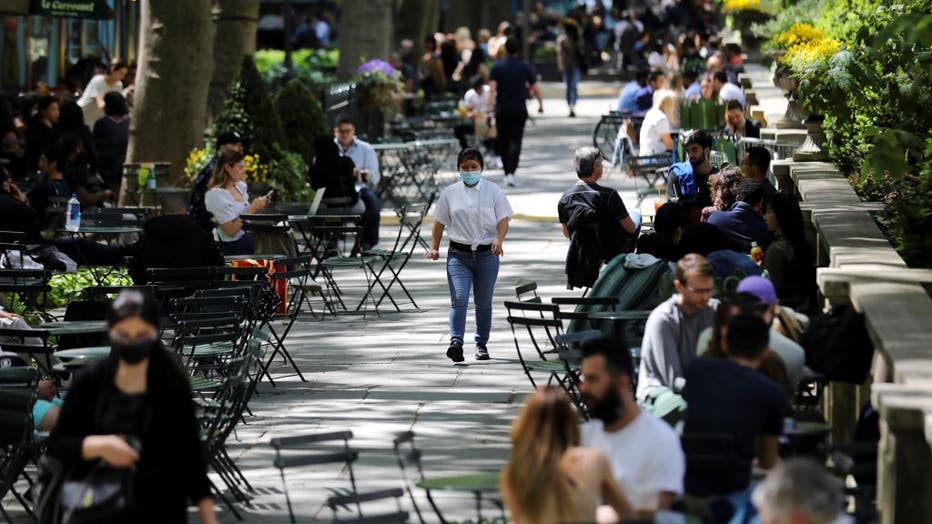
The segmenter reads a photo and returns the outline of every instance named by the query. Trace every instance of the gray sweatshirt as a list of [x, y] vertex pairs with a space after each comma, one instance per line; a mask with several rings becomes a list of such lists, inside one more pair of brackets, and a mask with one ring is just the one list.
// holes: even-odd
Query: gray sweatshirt
[[639, 403], [645, 399], [649, 390], [662, 385], [676, 391], [683, 385], [677, 383], [676, 379], [684, 377], [685, 371], [691, 359], [696, 357], [696, 348], [699, 335], [705, 328], [713, 326], [715, 311], [720, 301], [711, 298], [707, 308], [690, 317], [685, 315], [677, 303], [680, 295], [674, 294], [671, 298], [656, 307], [648, 317], [641, 346], [641, 358], [636, 396]]

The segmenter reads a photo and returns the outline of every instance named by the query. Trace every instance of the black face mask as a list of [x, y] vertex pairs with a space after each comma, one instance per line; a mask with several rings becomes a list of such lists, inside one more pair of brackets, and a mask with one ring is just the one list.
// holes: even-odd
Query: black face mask
[[598, 399], [590, 395], [586, 395], [584, 400], [591, 416], [602, 421], [605, 426], [609, 426], [621, 418], [623, 411], [623, 407], [620, 395], [616, 387], [610, 387], [603, 398]]
[[156, 345], [156, 339], [149, 339], [126, 343], [113, 341], [111, 344], [111, 355], [120, 360], [122, 360], [129, 364], [137, 364], [149, 356]]

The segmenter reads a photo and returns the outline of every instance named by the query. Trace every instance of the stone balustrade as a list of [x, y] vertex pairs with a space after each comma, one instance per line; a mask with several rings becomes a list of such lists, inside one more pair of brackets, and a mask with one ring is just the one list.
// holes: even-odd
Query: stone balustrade
[[[830, 162], [795, 162], [783, 153], [782, 159], [773, 161], [773, 171], [780, 191], [797, 195], [814, 244], [818, 264], [817, 279], [821, 294], [829, 305], [850, 304], [865, 315], [867, 328], [876, 349], [871, 379], [864, 385], [831, 384], [825, 395], [824, 412], [833, 428], [832, 443], [850, 442], [859, 407], [870, 398], [881, 416], [881, 438], [878, 456], [878, 481], [877, 502], [881, 524], [909, 524], [932, 521], [932, 298], [923, 286], [932, 284], [932, 270], [908, 268], [870, 215], [883, 209], [879, 203], [862, 203], [848, 181]], [[803, 143], [806, 131], [797, 129], [763, 129], [761, 137], [782, 144]], [[765, 88], [762, 78], [759, 87], [751, 80], [749, 88]]]

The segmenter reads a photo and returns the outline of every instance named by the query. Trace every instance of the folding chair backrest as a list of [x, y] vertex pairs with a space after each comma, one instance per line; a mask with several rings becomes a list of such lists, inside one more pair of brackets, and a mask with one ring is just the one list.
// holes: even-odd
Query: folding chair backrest
[[[414, 487], [416, 483], [425, 479], [422, 463], [422, 452], [417, 447], [415, 441], [415, 433], [412, 431], [407, 431], [399, 433], [393, 441], [393, 448], [398, 464], [402, 478], [412, 506], [418, 516], [420, 522], [424, 522], [422, 514], [414, 494]], [[415, 479], [412, 473], [416, 475]]]
[[[516, 300], [524, 302], [536, 302], [540, 304], [541, 300], [537, 292], [538, 286], [537, 281], [532, 281], [515, 287]], [[529, 294], [532, 296], [527, 296]]]
[[[337, 431], [327, 433], [275, 438], [271, 439], [270, 444], [275, 451], [275, 458], [272, 465], [281, 470], [296, 467], [326, 464], [334, 464], [341, 463], [349, 469], [351, 480], [355, 490], [355, 479], [352, 473], [352, 465], [358, 458], [358, 451], [350, 447], [349, 440], [353, 438], [353, 433], [349, 431]], [[327, 445], [342, 442], [337, 451], [317, 449], [314, 447]], [[290, 451], [295, 453], [286, 453]], [[301, 453], [297, 453], [300, 449]]]
[[26, 329], [0, 328], [0, 337], [3, 341], [0, 345], [4, 352], [8, 352], [34, 356], [38, 359], [40, 355], [50, 355], [54, 350], [54, 346], [48, 341], [51, 335], [49, 330], [41, 329]]
[[154, 293], [154, 286], [143, 285], [141, 286], [89, 286], [83, 289], [86, 300], [111, 300], [124, 291], [129, 290], [139, 291], [145, 293]]
[[[39, 377], [37, 370], [32, 367], [27, 365], [22, 366], [4, 367], [0, 367], [0, 389], [6, 389], [35, 390]], [[4, 357], [0, 357], [0, 362]]]
[[33, 430], [32, 408], [35, 401], [36, 391], [30, 390], [0, 389], [0, 448], [7, 446], [15, 445], [30, 441]]
[[551, 304], [545, 304], [529, 302], [505, 301], [504, 305], [508, 312], [507, 320], [512, 330], [516, 347], [520, 357], [523, 361], [518, 333], [514, 326], [524, 327], [533, 346], [540, 360], [547, 360], [546, 353], [556, 353], [555, 336], [562, 334], [562, 323], [553, 316], [559, 311], [558, 306]]
[[88, 225], [108, 227], [122, 226], [135, 227], [140, 227], [144, 224], [151, 214], [151, 210], [147, 208], [132, 207], [134, 208], [95, 208], [89, 209], [87, 213], [82, 214], [82, 225]]
[[213, 313], [224, 314], [232, 312], [242, 313], [246, 306], [246, 299], [240, 296], [222, 297], [190, 297], [171, 299], [176, 314], [191, 313]]
[[257, 280], [264, 279], [267, 277], [269, 270], [265, 267], [230, 267], [219, 267], [215, 269], [216, 274], [223, 278], [233, 277], [236, 280]]
[[208, 266], [198, 266], [200, 267], [176, 268], [149, 268], [147, 271], [150, 283], [184, 282], [199, 281], [210, 281], [219, 279], [216, 267]]
[[269, 274], [273, 287], [277, 288], [278, 283], [283, 281], [289, 284], [285, 316], [293, 318], [300, 312], [300, 308], [307, 293], [307, 284], [312, 272], [312, 258], [309, 254], [274, 261], [274, 265], [276, 270]]

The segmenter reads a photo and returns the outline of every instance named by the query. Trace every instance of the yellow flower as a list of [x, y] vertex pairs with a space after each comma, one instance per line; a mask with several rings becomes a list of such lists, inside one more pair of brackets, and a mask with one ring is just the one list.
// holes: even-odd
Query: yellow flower
[[775, 38], [776, 45], [783, 49], [788, 50], [797, 45], [816, 40], [821, 40], [829, 37], [822, 31], [808, 23], [794, 23], [786, 32], [779, 35]]
[[841, 42], [832, 38], [825, 37], [821, 39], [808, 42], [794, 46], [788, 50], [781, 60], [785, 64], [789, 65], [796, 69], [804, 69], [828, 60], [840, 50], [841, 46]]
[[759, 11], [764, 11], [761, 4], [761, 0], [724, 0], [722, 6], [725, 11], [740, 11], [744, 10]]

